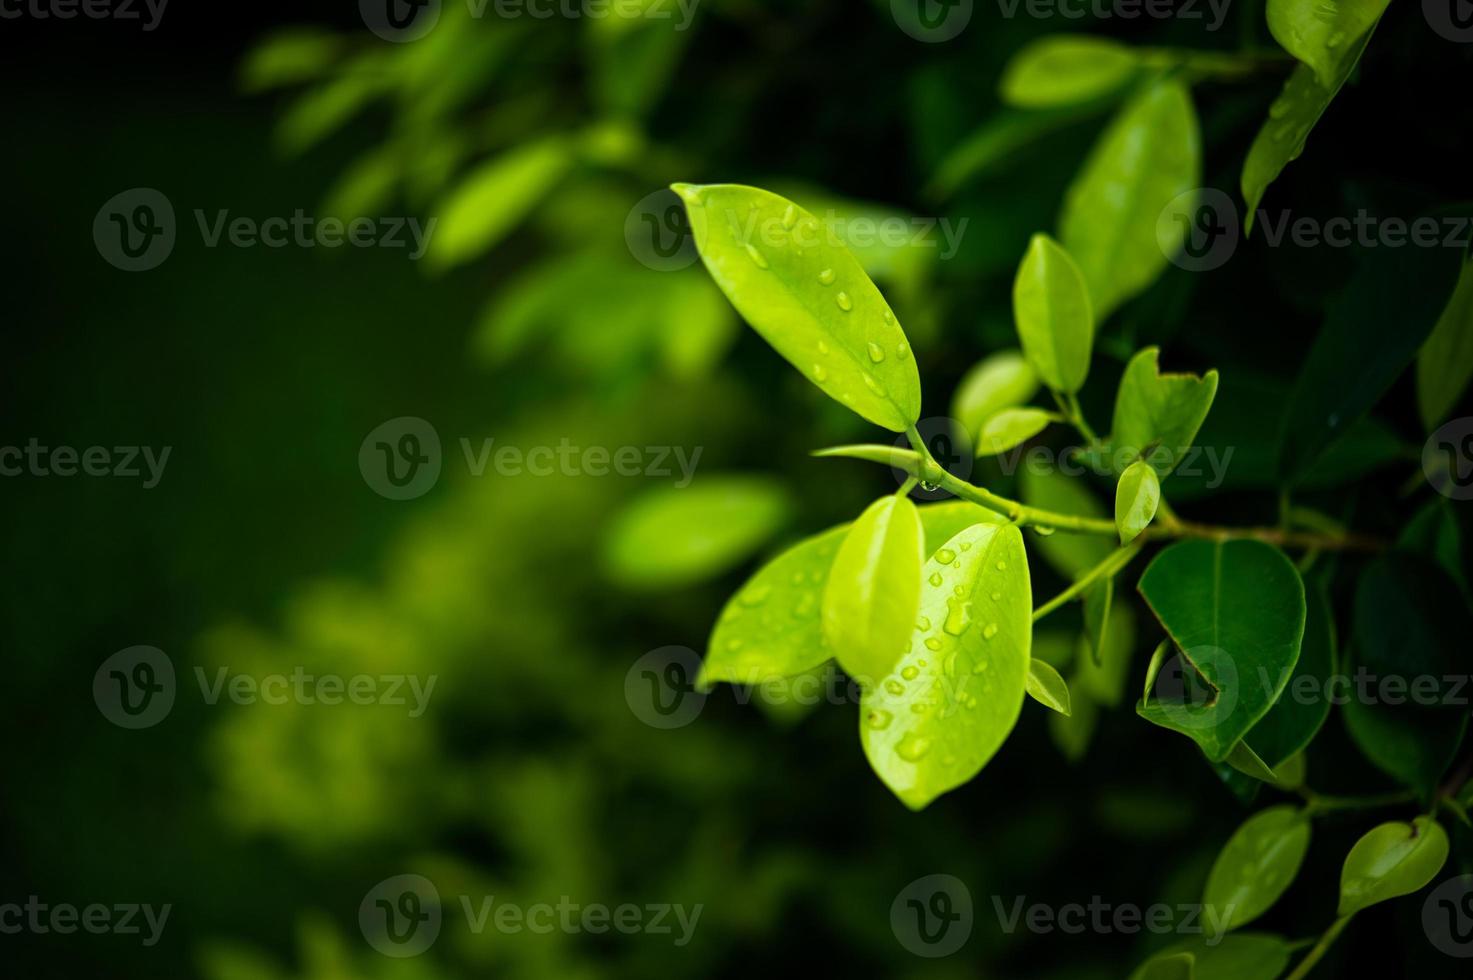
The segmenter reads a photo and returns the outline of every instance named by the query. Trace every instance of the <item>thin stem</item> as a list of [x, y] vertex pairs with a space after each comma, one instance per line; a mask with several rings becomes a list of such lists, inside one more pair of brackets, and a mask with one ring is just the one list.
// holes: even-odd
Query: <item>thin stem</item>
[[1397, 792], [1375, 795], [1353, 796], [1334, 796], [1318, 794], [1307, 788], [1301, 788], [1299, 792], [1306, 802], [1311, 814], [1338, 810], [1357, 809], [1367, 809], [1408, 803], [1416, 799], [1412, 792]]
[[1303, 980], [1329, 949], [1352, 918], [1353, 914], [1338, 918], [1328, 927], [1307, 955], [1284, 980]]
[[1113, 552], [1098, 564], [1089, 570], [1066, 589], [1033, 611], [1033, 621], [1037, 621], [1084, 592], [1099, 578], [1111, 576], [1118, 573], [1139, 553], [1141, 546], [1134, 542]]

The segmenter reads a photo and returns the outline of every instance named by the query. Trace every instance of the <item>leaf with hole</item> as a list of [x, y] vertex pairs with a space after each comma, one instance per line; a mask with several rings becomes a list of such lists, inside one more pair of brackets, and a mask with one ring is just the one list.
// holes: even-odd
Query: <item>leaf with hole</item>
[[1445, 864], [1449, 851], [1449, 840], [1441, 825], [1427, 816], [1417, 816], [1411, 822], [1395, 821], [1378, 825], [1359, 839], [1348, 854], [1342, 867], [1338, 916], [1350, 915], [1377, 903], [1417, 892], [1432, 880]]
[[1162, 373], [1159, 367], [1159, 348], [1149, 347], [1138, 352], [1129, 362], [1119, 385], [1110, 440], [1117, 465], [1138, 458], [1145, 461], [1164, 479], [1185, 457], [1210, 409], [1217, 390], [1218, 372], [1210, 369], [1203, 377], [1182, 373]]

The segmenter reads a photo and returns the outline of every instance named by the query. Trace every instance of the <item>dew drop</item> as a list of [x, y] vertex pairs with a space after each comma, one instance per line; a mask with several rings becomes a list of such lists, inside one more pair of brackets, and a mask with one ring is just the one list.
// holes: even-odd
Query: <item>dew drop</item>
[[870, 728], [877, 730], [882, 730], [888, 727], [893, 719], [892, 713], [882, 709], [873, 709], [866, 713], [866, 721]]
[[943, 645], [940, 639], [931, 636], [924, 641], [926, 648], [933, 651], [937, 651], [941, 650]]
[[740, 600], [743, 605], [750, 606], [754, 606], [762, 604], [768, 597], [771, 591], [770, 586], [764, 585], [749, 587], [741, 593]]
[[1288, 101], [1284, 99], [1278, 99], [1273, 102], [1269, 109], [1269, 117], [1274, 120], [1282, 119], [1290, 110], [1290, 105]]
[[888, 308], [883, 311], [883, 319], [885, 323], [890, 324], [894, 323], [894, 317], [891, 311]]
[[990, 595], [991, 600], [995, 602], [1000, 601], [1002, 597], [1002, 592], [993, 591]]
[[929, 584], [934, 587], [938, 587], [942, 585], [943, 581], [943, 577], [939, 571], [932, 573], [928, 580]]
[[884, 350], [877, 344], [873, 342], [869, 342], [867, 346], [870, 359], [875, 363], [881, 363], [885, 358]]
[[785, 229], [792, 229], [797, 222], [798, 217], [796, 209], [793, 204], [789, 204], [785, 211], [782, 219], [782, 223]]
[[1040, 537], [1047, 537], [1052, 536], [1055, 532], [1055, 528], [1047, 526], [1038, 525], [1033, 528], [1034, 532]]
[[884, 389], [875, 378], [867, 373], [862, 373], [862, 377], [867, 387], [874, 393], [879, 396], [883, 397], [885, 393]]
[[828, 355], [830, 352], [830, 347], [824, 340], [820, 340], [817, 346], [818, 352], [822, 355]]
[[770, 264], [757, 248], [748, 242], [744, 247], [752, 262], [760, 269], [767, 270]]
[[852, 301], [846, 292], [840, 291], [836, 296], [836, 303], [841, 310], [845, 312], [851, 311], [853, 307]]
[[983, 630], [983, 635], [985, 639], [990, 640], [996, 636], [999, 630], [998, 624], [990, 623]]
[[958, 597], [948, 599], [948, 613], [942, 627], [947, 634], [954, 636], [961, 636], [970, 624], [970, 609], [971, 603]]
[[931, 622], [928, 617], [921, 616], [917, 625], [917, 629], [921, 631], [928, 631], [931, 627]]
[[955, 560], [956, 556], [955, 552], [943, 547], [935, 553], [935, 557], [937, 561], [943, 564], [949, 564]]
[[897, 344], [896, 353], [899, 358], [904, 359], [908, 357], [910, 353], [910, 349], [907, 343], [903, 342]]
[[818, 382], [822, 382], [826, 380], [828, 376], [827, 370], [820, 364], [813, 364], [813, 373], [814, 379]]
[[818, 275], [818, 279], [819, 283], [826, 286], [832, 284], [835, 280], [835, 274], [832, 269], [824, 268]]
[[886, 681], [885, 686], [886, 690], [892, 695], [898, 696], [904, 693], [904, 685], [894, 679]]
[[1006, 570], [1007, 566], [1006, 561], [1002, 560], [998, 560], [995, 566], [998, 571]]
[[971, 543], [965, 541], [960, 543], [960, 550], [964, 552], [968, 551], [971, 547]]
[[917, 679], [919, 672], [916, 666], [906, 666], [901, 673], [903, 678], [907, 681]]
[[740, 650], [743, 645], [743, 640], [736, 638], [730, 638], [725, 645], [727, 650], [733, 652]]
[[912, 732], [906, 734], [897, 745], [897, 754], [903, 759], [910, 762], [917, 762], [929, 752], [932, 744], [929, 737], [921, 736]]

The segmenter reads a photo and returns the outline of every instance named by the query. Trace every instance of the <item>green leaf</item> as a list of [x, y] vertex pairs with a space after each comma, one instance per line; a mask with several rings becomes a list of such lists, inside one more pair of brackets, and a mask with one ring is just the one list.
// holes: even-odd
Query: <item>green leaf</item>
[[983, 424], [978, 437], [977, 456], [996, 455], [1008, 451], [1032, 438], [1058, 418], [1055, 414], [1038, 408], [1005, 408], [987, 419]]
[[1463, 588], [1468, 589], [1462, 563], [1462, 534], [1450, 501], [1444, 497], [1428, 502], [1403, 529], [1397, 540], [1398, 549], [1416, 552], [1433, 559]]
[[1145, 972], [1147, 968], [1168, 958], [1190, 955], [1194, 961], [1192, 980], [1276, 980], [1287, 968], [1291, 954], [1289, 945], [1282, 937], [1261, 933], [1235, 933], [1224, 936], [1206, 935], [1174, 944], [1154, 956], [1131, 976], [1130, 980], [1155, 980], [1155, 974]]
[[1094, 331], [1094, 318], [1089, 295], [1079, 268], [1067, 252], [1047, 235], [1035, 234], [1018, 269], [1013, 286], [1014, 317], [1024, 353], [1040, 378], [1053, 389], [1069, 393], [1078, 392], [1088, 374]]
[[1389, 0], [1267, 0], [1266, 14], [1269, 30], [1282, 47], [1313, 70], [1317, 81], [1325, 89], [1333, 88], [1345, 62], [1354, 60], [1356, 46], [1374, 26], [1386, 8]]
[[485, 163], [465, 177], [438, 207], [439, 222], [428, 246], [427, 258], [441, 269], [475, 258], [496, 244], [551, 192], [572, 167], [574, 158], [570, 144], [562, 136], [550, 136], [518, 147]]
[[1086, 103], [1120, 90], [1135, 77], [1140, 67], [1140, 60], [1134, 49], [1110, 40], [1084, 35], [1059, 34], [1034, 40], [1014, 55], [1005, 68], [1000, 85], [1000, 96], [1005, 103], [1024, 108], [1046, 108]]
[[1342, 867], [1338, 916], [1350, 915], [1377, 903], [1416, 892], [1430, 882], [1443, 867], [1449, 853], [1449, 842], [1445, 831], [1436, 821], [1426, 816], [1418, 816], [1410, 822], [1393, 821], [1375, 827], [1358, 840], [1347, 856]]
[[1157, 955], [1145, 963], [1132, 975], [1132, 980], [1193, 980], [1195, 973], [1195, 956], [1187, 952]]
[[920, 476], [925, 465], [922, 457], [915, 450], [897, 446], [878, 444], [857, 444], [831, 447], [813, 451], [812, 455], [816, 458], [850, 458], [879, 463], [899, 469], [914, 476]]
[[705, 690], [719, 682], [757, 685], [772, 679], [798, 675], [831, 659], [833, 654], [824, 640], [820, 613], [821, 599], [833, 561], [848, 530], [847, 523], [810, 537], [784, 551], [757, 571], [727, 602], [712, 633], [696, 687]]
[[1097, 321], [1103, 322], [1119, 304], [1145, 290], [1166, 267], [1174, 242], [1158, 243], [1157, 226], [1160, 213], [1174, 199], [1201, 186], [1201, 151], [1199, 127], [1188, 89], [1178, 81], [1161, 81], [1150, 86], [1126, 104], [1098, 141], [1083, 168], [1068, 190], [1060, 223], [1060, 239], [1083, 273]]
[[1458, 586], [1443, 567], [1427, 557], [1393, 550], [1367, 567], [1356, 589], [1347, 675], [1369, 677], [1371, 683], [1353, 688], [1344, 706], [1345, 723], [1353, 741], [1378, 768], [1428, 797], [1457, 751], [1468, 722], [1466, 707], [1457, 703], [1467, 696], [1450, 679], [1467, 676], [1473, 669], [1467, 638], [1473, 634], [1473, 621]]
[[1163, 478], [1177, 466], [1190, 448], [1211, 407], [1217, 389], [1218, 373], [1212, 369], [1201, 377], [1183, 373], [1163, 374], [1159, 368], [1159, 348], [1147, 347], [1136, 354], [1129, 363], [1121, 380], [1115, 405], [1111, 441], [1116, 461], [1139, 458], [1146, 462]]
[[1238, 928], [1258, 918], [1278, 900], [1297, 876], [1310, 843], [1311, 823], [1305, 810], [1288, 804], [1268, 807], [1253, 815], [1234, 832], [1214, 862], [1203, 895], [1203, 904], [1216, 910], [1216, 919], [1225, 930]]
[[322, 76], [330, 71], [345, 46], [345, 36], [333, 32], [300, 28], [294, 28], [270, 35], [253, 47], [242, 63], [240, 77], [243, 89], [248, 92], [258, 92], [271, 88], [302, 83]]
[[1275, 773], [1244, 740], [1240, 740], [1232, 748], [1227, 756], [1223, 761], [1232, 769], [1251, 778], [1262, 782], [1277, 783], [1278, 778]]
[[1052, 710], [1066, 716], [1072, 713], [1069, 687], [1057, 670], [1048, 664], [1037, 659], [1030, 659], [1026, 684], [1026, 693], [1039, 703]]
[[996, 752], [1011, 731], [1021, 710], [1030, 658], [1032, 602], [1027, 560], [1020, 531], [1013, 525], [980, 524], [963, 530], [938, 550], [925, 566], [920, 615], [913, 645], [887, 679], [865, 692], [861, 707], [861, 740], [871, 765], [888, 787], [909, 807], [919, 810], [939, 795], [970, 780]]
[[787, 522], [792, 510], [791, 496], [781, 484], [766, 478], [746, 476], [708, 476], [686, 487], [662, 487], [640, 496], [615, 519], [604, 542], [603, 559], [608, 576], [618, 584], [634, 589], [663, 589], [705, 580], [729, 569], [746, 558]]
[[[1278, 699], [1299, 657], [1306, 616], [1305, 590], [1297, 571], [1285, 556], [1270, 545], [1253, 540], [1214, 541], [1191, 540], [1174, 544], [1156, 556], [1139, 581], [1138, 589], [1179, 650], [1178, 670], [1160, 672], [1136, 711], [1147, 720], [1190, 736], [1214, 762], [1224, 761], [1236, 744]], [[1183, 698], [1161, 697], [1180, 682]]]
[[1328, 600], [1322, 588], [1306, 583], [1306, 624], [1299, 657], [1282, 693], [1266, 715], [1255, 724], [1244, 740], [1254, 753], [1282, 779], [1281, 764], [1307, 746], [1327, 719], [1330, 709], [1329, 691], [1335, 671], [1335, 647], [1334, 624]]
[[1096, 666], [1102, 665], [1105, 642], [1114, 601], [1114, 575], [1108, 575], [1091, 585], [1083, 595], [1084, 638], [1090, 653], [1090, 663]]
[[1039, 378], [1019, 350], [1004, 350], [989, 356], [972, 367], [959, 383], [953, 398], [951, 415], [962, 424], [969, 436], [975, 438], [980, 432], [984, 422], [1001, 410], [1021, 406], [1030, 400], [1038, 390]]
[[786, 199], [759, 189], [738, 185], [671, 185], [687, 204], [691, 229], [703, 260], [713, 279], [747, 322], [784, 357], [827, 394], [875, 424], [900, 433], [918, 421], [921, 397], [919, 376], [907, 339], [883, 297], [855, 258], [842, 243], [832, 240], [818, 219]]
[[888, 673], [905, 650], [915, 626], [920, 601], [921, 567], [925, 561], [924, 532], [916, 507], [908, 498], [891, 495], [873, 502], [852, 525], [836, 555], [823, 596], [822, 607], [823, 633], [843, 670], [866, 687]]
[[1116, 488], [1115, 507], [1115, 520], [1122, 545], [1128, 544], [1138, 536], [1153, 520], [1160, 502], [1160, 486], [1158, 474], [1150, 465], [1138, 460], [1130, 465], [1121, 476]]
[[[1298, 372], [1296, 386], [1284, 415], [1279, 457], [1279, 476], [1297, 483], [1325, 451], [1367, 414], [1402, 374], [1432, 330], [1461, 273], [1461, 255], [1454, 249], [1405, 248], [1366, 249], [1345, 290], [1329, 306], [1326, 321]], [[1386, 323], [1396, 323], [1396, 330], [1387, 330]]]
[[[1103, 617], [1103, 632], [1097, 627], [1079, 638], [1080, 652], [1071, 681], [1072, 688], [1108, 707], [1117, 707], [1121, 702], [1135, 647], [1136, 629], [1135, 613], [1128, 603], [1112, 603], [1108, 615]], [[1085, 618], [1087, 624], [1098, 617], [1091, 610], [1091, 603], [1087, 594], [1085, 605]]]
[[371, 54], [362, 56], [334, 71], [332, 75], [297, 98], [282, 116], [277, 126], [275, 137], [282, 150], [290, 155], [303, 152], [343, 126], [383, 93], [389, 77], [380, 58]]
[[[1032, 507], [1093, 518], [1105, 518], [1105, 508], [1089, 491], [1083, 480], [1065, 475], [1053, 467], [1036, 469], [1025, 465], [1020, 474], [1020, 489], [1023, 502]], [[1047, 563], [1066, 579], [1072, 581], [1104, 560], [1115, 548], [1106, 537], [1094, 535], [1058, 533], [1036, 539], [1035, 546]]]
[[1465, 391], [1473, 374], [1473, 263], [1464, 263], [1452, 295], [1418, 354], [1416, 364], [1416, 382], [1418, 405], [1422, 421], [1429, 431], [1437, 428]]
[[1298, 158], [1304, 149], [1308, 136], [1353, 71], [1370, 40], [1373, 31], [1368, 31], [1357, 41], [1351, 42], [1333, 78], [1324, 83], [1317, 80], [1314, 69], [1304, 65], [1297, 66], [1286, 82], [1281, 93], [1269, 109], [1268, 116], [1249, 149], [1240, 178], [1241, 190], [1246, 203], [1245, 234], [1250, 231], [1260, 202], [1267, 188], [1281, 173], [1288, 163]]
[[1007, 524], [1007, 519], [1000, 514], [966, 501], [952, 500], [919, 505], [917, 509], [925, 532], [925, 553], [927, 558], [931, 557], [937, 550], [963, 530], [979, 523], [996, 524]]

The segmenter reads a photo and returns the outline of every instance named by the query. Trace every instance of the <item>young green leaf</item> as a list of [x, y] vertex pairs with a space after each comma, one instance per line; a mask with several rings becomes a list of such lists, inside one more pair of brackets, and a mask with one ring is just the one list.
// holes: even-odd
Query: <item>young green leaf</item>
[[1147, 347], [1136, 354], [1129, 363], [1121, 380], [1114, 411], [1113, 430], [1110, 439], [1116, 461], [1138, 457], [1146, 462], [1163, 478], [1176, 467], [1188, 451], [1211, 407], [1217, 389], [1218, 372], [1210, 369], [1202, 378], [1189, 374], [1162, 374], [1159, 367], [1159, 348]]
[[1001, 410], [1021, 406], [1031, 399], [1038, 390], [1039, 378], [1019, 350], [1004, 350], [989, 356], [971, 368], [959, 383], [953, 398], [951, 416], [960, 422], [970, 436], [976, 437], [986, 420]]
[[1020, 530], [1014, 525], [979, 524], [961, 531], [934, 554], [925, 567], [920, 613], [912, 646], [888, 677], [865, 692], [861, 706], [861, 740], [871, 766], [891, 790], [911, 809], [921, 809], [937, 796], [970, 780], [996, 752], [1012, 729], [1021, 710], [1030, 658], [1032, 600], [1027, 561]]
[[907, 646], [916, 622], [921, 586], [921, 568], [925, 560], [923, 527], [915, 506], [908, 498], [891, 495], [873, 502], [852, 525], [834, 559], [822, 600], [823, 635], [843, 670], [867, 687], [888, 674]]
[[1201, 185], [1201, 141], [1197, 117], [1187, 88], [1177, 80], [1158, 81], [1127, 103], [1100, 138], [1066, 195], [1059, 237], [1083, 274], [1097, 322], [1103, 322], [1114, 309], [1149, 286], [1168, 264], [1167, 252], [1158, 241], [1157, 226], [1162, 210], [1175, 199]]
[[904, 333], [881, 294], [857, 260], [813, 215], [778, 195], [745, 185], [671, 185], [686, 203], [694, 238], [708, 272], [745, 320], [784, 357], [827, 394], [875, 424], [900, 433], [919, 419], [921, 395], [917, 368]]
[[1449, 841], [1446, 833], [1436, 821], [1426, 816], [1418, 816], [1410, 822], [1393, 821], [1375, 827], [1358, 840], [1347, 856], [1342, 867], [1338, 916], [1350, 915], [1377, 903], [1416, 892], [1430, 882], [1443, 867], [1449, 852]]
[[1090, 653], [1090, 663], [1097, 667], [1102, 665], [1106, 638], [1114, 602], [1115, 582], [1114, 575], [1108, 575], [1093, 583], [1085, 592], [1083, 598], [1084, 637]]
[[1223, 761], [1234, 770], [1260, 782], [1277, 783], [1278, 779], [1276, 774], [1248, 744], [1244, 739], [1236, 743]]
[[1462, 267], [1458, 281], [1432, 332], [1418, 353], [1416, 364], [1416, 384], [1418, 404], [1422, 420], [1428, 430], [1436, 429], [1467, 388], [1473, 373], [1473, 262], [1465, 262]]
[[1208, 928], [1204, 928], [1204, 935], [1174, 944], [1154, 956], [1131, 976], [1130, 980], [1158, 980], [1158, 975], [1146, 970], [1170, 958], [1188, 955], [1193, 959], [1192, 980], [1275, 980], [1283, 975], [1289, 963], [1292, 948], [1282, 937], [1263, 933], [1234, 933], [1224, 936], [1213, 935]]
[[824, 640], [820, 614], [821, 600], [832, 563], [849, 529], [845, 524], [804, 540], [784, 551], [756, 572], [724, 606], [713, 632], [696, 686], [704, 691], [719, 682], [753, 685], [800, 674], [832, 658], [833, 652]]
[[983, 424], [978, 437], [977, 456], [983, 456], [1001, 454], [1031, 439], [1058, 418], [1055, 414], [1038, 408], [1005, 408], [987, 419]]
[[1069, 687], [1056, 669], [1048, 664], [1037, 659], [1030, 659], [1026, 684], [1026, 693], [1039, 703], [1052, 710], [1066, 716], [1072, 715], [1070, 692]]
[[427, 257], [436, 267], [443, 268], [473, 259], [497, 243], [540, 202], [567, 173], [574, 163], [574, 154], [566, 138], [555, 136], [526, 144], [486, 163], [466, 177], [438, 209], [440, 219], [435, 235], [431, 238]]
[[1271, 807], [1254, 814], [1235, 831], [1215, 860], [1204, 891], [1203, 905], [1215, 909], [1217, 921], [1225, 931], [1246, 925], [1267, 911], [1293, 882], [1307, 852], [1311, 836], [1311, 823], [1305, 810], [1286, 804]]
[[1331, 89], [1349, 52], [1353, 52], [1355, 43], [1363, 38], [1377, 22], [1388, 5], [1389, 0], [1268, 0], [1266, 13], [1269, 30], [1281, 46], [1301, 62], [1313, 69], [1317, 82], [1325, 89]]
[[1115, 501], [1115, 521], [1122, 545], [1131, 543], [1150, 523], [1154, 517], [1160, 502], [1160, 487], [1158, 473], [1145, 462], [1138, 460], [1125, 469], [1117, 485]]
[[1236, 744], [1278, 699], [1299, 656], [1306, 615], [1305, 589], [1292, 563], [1274, 547], [1254, 540], [1214, 541], [1191, 540], [1175, 544], [1157, 555], [1141, 578], [1138, 589], [1177, 647], [1176, 656], [1166, 655], [1164, 663], [1174, 665], [1170, 673], [1159, 663], [1153, 686], [1136, 710], [1143, 718], [1192, 737], [1214, 763], [1225, 760]]
[[1005, 103], [1024, 108], [1047, 108], [1085, 103], [1118, 91], [1135, 77], [1141, 66], [1140, 58], [1132, 48], [1107, 39], [1085, 35], [1060, 34], [1037, 39], [1024, 47], [1006, 65], [1000, 85], [1000, 96]]
[[1053, 389], [1073, 394], [1082, 386], [1088, 373], [1094, 332], [1094, 316], [1084, 279], [1074, 260], [1059, 244], [1045, 234], [1034, 234], [1016, 275], [1013, 290], [1014, 318], [1024, 353], [1040, 378]]
[[663, 487], [639, 497], [616, 518], [604, 541], [603, 564], [612, 581], [631, 589], [662, 589], [704, 580], [731, 568], [751, 554], [786, 523], [792, 511], [792, 498], [784, 486], [766, 478], [746, 476], [703, 477], [688, 487]]
[[1132, 980], [1195, 980], [1195, 956], [1188, 952], [1157, 955], [1146, 962], [1132, 974]]

